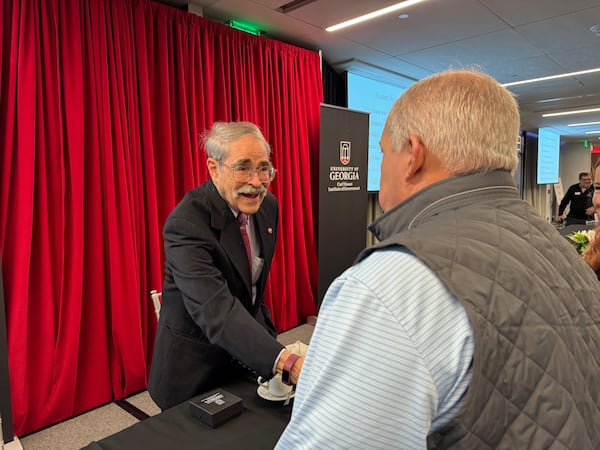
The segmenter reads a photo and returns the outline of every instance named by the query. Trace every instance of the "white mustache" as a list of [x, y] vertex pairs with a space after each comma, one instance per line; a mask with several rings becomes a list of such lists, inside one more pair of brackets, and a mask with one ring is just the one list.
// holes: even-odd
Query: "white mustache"
[[263, 185], [257, 187], [251, 186], [244, 186], [236, 190], [236, 194], [238, 195], [243, 194], [253, 195], [255, 194], [262, 195], [266, 194], [267, 190]]

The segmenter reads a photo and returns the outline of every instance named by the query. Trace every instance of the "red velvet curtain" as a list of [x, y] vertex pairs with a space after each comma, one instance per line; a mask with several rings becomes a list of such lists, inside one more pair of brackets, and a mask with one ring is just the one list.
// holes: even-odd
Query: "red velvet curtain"
[[156, 326], [148, 291], [161, 288], [163, 267], [162, 226], [167, 215], [186, 191], [207, 179], [204, 155], [198, 144], [198, 135], [216, 120], [248, 120], [259, 124], [273, 147], [273, 160], [278, 172], [271, 189], [280, 201], [280, 235], [266, 295], [279, 330], [289, 329], [316, 311], [317, 263], [312, 200], [317, 183], [310, 175], [317, 162], [320, 103], [323, 97], [318, 54], [264, 38], [248, 35], [172, 8], [142, 0], [6, 0], [2, 6], [0, 62], [0, 245], [6, 303], [11, 388], [16, 435], [21, 435], [145, 388]]

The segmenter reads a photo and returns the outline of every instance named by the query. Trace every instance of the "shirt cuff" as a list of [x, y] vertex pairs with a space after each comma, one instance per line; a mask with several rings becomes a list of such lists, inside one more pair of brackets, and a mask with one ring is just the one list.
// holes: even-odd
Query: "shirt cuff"
[[274, 362], [272, 370], [272, 374], [274, 375], [278, 374], [277, 373], [276, 369], [277, 363], [283, 353], [286, 349], [285, 346], [280, 352]]

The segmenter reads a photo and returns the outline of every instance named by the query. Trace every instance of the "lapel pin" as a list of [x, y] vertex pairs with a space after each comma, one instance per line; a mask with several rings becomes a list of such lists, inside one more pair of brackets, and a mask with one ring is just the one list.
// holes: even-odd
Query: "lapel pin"
[[274, 233], [273, 232], [273, 229], [270, 227], [267, 228], [267, 233], [270, 234]]

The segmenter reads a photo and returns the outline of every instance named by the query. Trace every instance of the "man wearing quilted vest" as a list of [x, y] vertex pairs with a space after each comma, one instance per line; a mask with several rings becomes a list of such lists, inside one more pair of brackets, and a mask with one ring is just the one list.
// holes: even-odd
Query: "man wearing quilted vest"
[[600, 292], [597, 277], [567, 241], [520, 197], [512, 177], [517, 164], [518, 107], [511, 93], [486, 74], [465, 70], [439, 73], [412, 85], [395, 103], [387, 119], [380, 144], [383, 153], [379, 202], [385, 213], [369, 227], [381, 242], [360, 254], [355, 264], [333, 282], [324, 298], [298, 386], [291, 420], [277, 448], [390, 448], [413, 449], [438, 448], [475, 449], [600, 449]]

